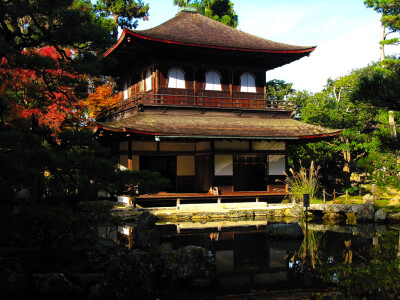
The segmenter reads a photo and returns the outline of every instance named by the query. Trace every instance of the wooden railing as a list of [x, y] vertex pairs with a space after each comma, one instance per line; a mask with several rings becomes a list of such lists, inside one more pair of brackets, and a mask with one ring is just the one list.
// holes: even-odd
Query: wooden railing
[[276, 101], [270, 102], [264, 99], [264, 94], [248, 93], [233, 93], [232, 99], [229, 92], [211, 91], [198, 91], [195, 95], [193, 90], [185, 89], [160, 89], [158, 94], [154, 94], [150, 91], [146, 93], [142, 93], [136, 94], [129, 98], [122, 100], [111, 108], [105, 113], [106, 115], [125, 110], [142, 104], [147, 105], [160, 105], [185, 106], [210, 108], [214, 107], [223, 108], [246, 109], [267, 110], [291, 110], [291, 105], [286, 101]]

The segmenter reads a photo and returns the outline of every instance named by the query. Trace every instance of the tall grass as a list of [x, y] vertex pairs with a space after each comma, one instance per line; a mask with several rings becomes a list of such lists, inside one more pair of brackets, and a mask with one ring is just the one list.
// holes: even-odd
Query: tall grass
[[300, 172], [295, 172], [291, 167], [289, 170], [292, 175], [285, 173], [286, 177], [285, 182], [288, 186], [289, 192], [289, 196], [293, 202], [301, 202], [304, 194], [309, 194], [311, 202], [315, 198], [319, 187], [318, 182], [319, 172], [320, 166], [315, 166], [313, 161], [312, 161], [309, 169], [303, 166], [300, 159]]

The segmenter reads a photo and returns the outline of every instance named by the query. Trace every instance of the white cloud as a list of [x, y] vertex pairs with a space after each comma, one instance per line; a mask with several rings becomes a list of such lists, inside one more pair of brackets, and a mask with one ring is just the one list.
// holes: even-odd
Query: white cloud
[[[265, 1], [255, 1], [257, 9], [247, 9], [242, 1], [236, 0], [235, 6], [240, 17], [239, 22], [242, 30], [270, 40], [297, 45], [311, 46], [317, 44], [317, 49], [309, 56], [285, 66], [267, 72], [267, 80], [280, 79], [293, 83], [296, 89], [305, 89], [315, 92], [321, 90], [329, 77], [334, 78], [348, 74], [352, 69], [364, 67], [370, 63], [379, 59], [379, 41], [381, 36], [380, 15], [363, 5], [363, 1], [352, 1], [344, 0], [328, 1], [306, 0], [302, 1], [288, 0], [282, 0], [277, 2]], [[387, 50], [387, 55], [397, 50], [395, 46]]]
[[239, 29], [252, 34], [269, 39], [273, 39], [275, 36], [279, 36], [284, 33], [289, 32], [295, 29], [297, 25], [307, 12], [305, 10], [299, 11], [295, 11], [287, 10], [283, 7], [279, 7], [278, 9], [272, 10], [266, 9], [262, 9], [255, 11], [250, 12], [246, 11], [240, 16], [239, 23]]
[[[326, 84], [326, 80], [330, 77], [334, 78], [345, 75], [353, 69], [363, 67], [371, 62], [379, 59], [380, 15], [363, 5], [363, 0], [328, 0], [282, 0], [278, 1], [266, 0], [234, 0], [234, 8], [239, 17], [239, 29], [257, 36], [279, 42], [297, 45], [312, 46], [317, 44], [317, 49], [310, 55], [288, 65], [267, 72], [267, 80], [280, 79], [293, 83], [295, 89], [304, 89], [317, 92]], [[176, 6], [172, 6], [172, 0], [147, 0], [150, 4], [150, 22], [140, 22], [139, 30], [155, 26], [174, 16], [178, 10]], [[387, 54], [397, 51], [396, 46], [388, 49]]]
[[329, 77], [334, 78], [348, 74], [353, 69], [364, 67], [370, 63], [379, 59], [379, 44], [381, 29], [378, 22], [374, 20], [370, 22], [360, 22], [360, 20], [355, 19], [344, 21], [340, 18], [335, 21], [332, 17], [317, 30], [326, 34], [326, 36], [322, 37], [316, 50], [308, 57], [274, 70], [267, 72], [267, 79], [281, 79], [294, 84], [294, 88], [309, 90], [313, 92], [321, 90]]
[[309, 90], [315, 92], [321, 90], [329, 77], [334, 78], [345, 75], [353, 69], [363, 67], [371, 62], [379, 59], [379, 34], [380, 28], [374, 23], [369, 23], [362, 26], [355, 28], [349, 30], [343, 34], [327, 40], [317, 47], [317, 49], [308, 57], [277, 69], [267, 72], [267, 78], [271, 79], [275, 78], [294, 83], [294, 88]]

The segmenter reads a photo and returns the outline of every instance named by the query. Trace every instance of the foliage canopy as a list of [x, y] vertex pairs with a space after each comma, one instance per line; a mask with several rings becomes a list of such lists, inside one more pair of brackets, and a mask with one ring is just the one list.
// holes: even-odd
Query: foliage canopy
[[[94, 94], [88, 97], [89, 84], [94, 82], [90, 75], [101, 74], [101, 64], [98, 57], [113, 43], [112, 32], [117, 24], [124, 26], [136, 26], [134, 18], [147, 17], [148, 6], [139, 1], [99, 1], [93, 5], [90, 0], [23, 0], [7, 1], [0, 1], [0, 97], [0, 183], [3, 199], [13, 199], [21, 191], [36, 203], [58, 204], [67, 203], [74, 207], [81, 200], [94, 200], [98, 198], [100, 190], [114, 197], [123, 193], [131, 194], [134, 189], [132, 185], [141, 183], [139, 190], [147, 192], [158, 189], [154, 186], [147, 186], [147, 179], [163, 188], [165, 181], [157, 174], [143, 174], [139, 172], [122, 172], [116, 170], [116, 160], [110, 151], [102, 147], [92, 136], [92, 132], [84, 127], [87, 123], [87, 118], [94, 118], [96, 110], [103, 110], [105, 105], [112, 104], [115, 99], [112, 95], [113, 85], [99, 87]], [[97, 100], [102, 96], [107, 96], [107, 104]], [[111, 14], [118, 15], [116, 24]]]
[[233, 3], [229, 0], [194, 0], [190, 1], [184, 0], [174, 0], [174, 5], [178, 5], [180, 7], [185, 7], [187, 6], [197, 8], [198, 12], [205, 16], [232, 27], [235, 28], [238, 26], [238, 16], [235, 12], [233, 8]]

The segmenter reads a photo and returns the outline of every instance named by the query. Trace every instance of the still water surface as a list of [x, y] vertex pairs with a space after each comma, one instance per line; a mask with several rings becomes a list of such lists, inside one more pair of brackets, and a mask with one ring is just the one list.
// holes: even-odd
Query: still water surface
[[[215, 256], [217, 275], [217, 287], [199, 297], [199, 291], [193, 293], [195, 299], [208, 299], [213, 297], [223, 299], [302, 299], [306, 298], [331, 299], [399, 299], [400, 281], [400, 227], [371, 224], [360, 224], [356, 226], [342, 225], [327, 225], [315, 223], [301, 224], [305, 234], [305, 238], [295, 239], [271, 239], [266, 234], [266, 227], [275, 221], [261, 220], [247, 220], [249, 221], [195, 223], [191, 222], [177, 223], [158, 223], [157, 228], [161, 242], [171, 243], [175, 249], [189, 245], [201, 246], [213, 252]], [[119, 228], [118, 239], [127, 243], [131, 227]]]

